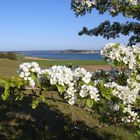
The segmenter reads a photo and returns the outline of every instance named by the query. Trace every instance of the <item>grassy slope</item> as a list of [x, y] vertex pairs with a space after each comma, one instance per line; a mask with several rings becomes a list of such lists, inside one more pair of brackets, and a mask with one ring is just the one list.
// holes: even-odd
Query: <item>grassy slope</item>
[[23, 101], [15, 102], [11, 102], [13, 101], [6, 102], [0, 101], [0, 139], [15, 140], [15, 139], [22, 140], [48, 140], [46, 139], [56, 140], [60, 139], [61, 140], [65, 140], [69, 139], [74, 140], [76, 139], [87, 140], [137, 140], [139, 139], [133, 135], [131, 128], [130, 130], [119, 127], [119, 126], [115, 128], [114, 126], [103, 126], [103, 124], [97, 119], [97, 115], [91, 113], [80, 107], [74, 106], [69, 105], [59, 98], [56, 93], [53, 92], [55, 101], [51, 98], [50, 92], [47, 96], [48, 97], [49, 97], [47, 105], [45, 104], [40, 104], [38, 108], [34, 110], [31, 109], [31, 102], [29, 97], [24, 99]]
[[16, 61], [16, 60], [0, 59], [0, 77], [7, 77], [11, 76], [15, 76], [18, 74], [16, 72], [19, 65], [22, 61], [20, 60]]
[[[14, 103], [13, 101], [6, 102], [0, 101], [0, 139], [4, 140], [4, 139], [33, 140], [39, 140], [50, 139], [54, 140], [61, 139], [59, 140], [66, 139], [74, 139], [91, 140], [95, 139], [96, 140], [101, 139], [114, 140], [135, 140], [137, 139], [131, 131], [118, 126], [116, 130], [114, 126], [110, 126], [101, 127], [103, 124], [99, 122], [95, 114], [91, 114], [91, 113], [79, 107], [75, 106], [71, 106], [64, 102], [54, 93], [55, 102], [52, 99], [48, 100], [48, 105], [41, 104], [36, 110], [32, 110], [30, 104], [31, 102], [29, 98], [17, 103], [18, 102]], [[0, 60], [0, 76], [5, 76], [16, 75], [16, 70], [18, 66], [23, 60], [14, 61], [6, 60]], [[45, 62], [43, 61], [41, 65], [44, 66]], [[47, 97], [52, 97], [49, 93]]]

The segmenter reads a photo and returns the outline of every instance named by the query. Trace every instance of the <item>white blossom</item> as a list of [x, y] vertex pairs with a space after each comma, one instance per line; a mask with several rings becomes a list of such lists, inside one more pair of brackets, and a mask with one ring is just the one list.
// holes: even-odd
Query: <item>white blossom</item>
[[98, 93], [98, 89], [96, 87], [89, 85], [83, 85], [82, 84], [81, 89], [79, 93], [79, 95], [83, 98], [88, 96], [89, 95], [92, 100], [93, 98], [96, 102], [100, 100], [99, 96], [100, 96]]
[[139, 95], [138, 96], [138, 92], [139, 90], [129, 88], [128, 86], [123, 86], [116, 84], [118, 83], [112, 82], [113, 83], [109, 82], [111, 83], [107, 83], [106, 82], [105, 87], [109, 87], [113, 89], [112, 92], [112, 94], [122, 100], [124, 104], [131, 104], [135, 102]]
[[129, 68], [129, 69], [134, 71], [138, 66], [136, 57], [137, 57], [138, 54], [136, 53], [140, 52], [140, 51], [136, 51], [138, 50], [138, 47], [134, 46], [132, 48], [129, 46], [126, 47], [125, 45], [114, 43], [108, 43], [110, 44], [106, 44], [106, 45], [101, 51], [101, 55], [103, 55], [111, 65], [115, 65], [114, 64], [116, 65], [116, 61], [118, 66], [119, 65], [124, 66]]
[[34, 88], [35, 86], [35, 81], [32, 77], [35, 73], [39, 76], [41, 73], [41, 69], [38, 64], [39, 63], [33, 62], [29, 63], [25, 62], [25, 63], [19, 65], [18, 74], [19, 72], [19, 77], [26, 81], [28, 81], [30, 87]]

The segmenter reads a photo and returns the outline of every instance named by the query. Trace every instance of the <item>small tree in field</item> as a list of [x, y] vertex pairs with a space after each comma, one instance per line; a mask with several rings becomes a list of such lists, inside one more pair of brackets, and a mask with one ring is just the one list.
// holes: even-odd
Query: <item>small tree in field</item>
[[91, 13], [93, 9], [95, 9], [99, 11], [99, 14], [103, 14], [108, 11], [111, 16], [113, 17], [118, 15], [121, 14], [125, 17], [129, 17], [129, 18], [137, 20], [137, 22], [129, 22], [123, 23], [115, 22], [111, 24], [110, 21], [107, 20], [100, 24], [99, 26], [92, 29], [88, 29], [85, 27], [83, 27], [83, 30], [79, 32], [79, 35], [83, 35], [83, 34], [91, 36], [103, 36], [103, 37], [108, 39], [112, 38], [116, 38], [120, 36], [120, 34], [125, 35], [130, 35], [129, 41], [129, 45], [135, 44], [139, 42], [140, 42], [140, 22], [139, 24], [140, 16], [140, 1], [138, 0], [72, 0], [71, 3], [71, 7], [74, 12], [75, 12], [76, 16], [82, 15], [80, 16], [82, 16], [86, 14], [87, 13]]

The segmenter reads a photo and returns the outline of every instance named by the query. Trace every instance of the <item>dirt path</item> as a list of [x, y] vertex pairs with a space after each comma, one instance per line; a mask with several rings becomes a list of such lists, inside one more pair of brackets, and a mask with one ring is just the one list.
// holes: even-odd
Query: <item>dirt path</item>
[[100, 69], [107, 70], [105, 71], [111, 70], [111, 66], [107, 65], [91, 65], [89, 66], [83, 66], [86, 70], [91, 71], [95, 71]]

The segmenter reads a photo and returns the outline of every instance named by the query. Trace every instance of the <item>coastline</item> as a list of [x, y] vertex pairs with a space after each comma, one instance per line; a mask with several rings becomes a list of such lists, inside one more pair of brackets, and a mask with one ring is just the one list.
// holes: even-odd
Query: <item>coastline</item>
[[45, 60], [43, 61], [48, 60], [56, 60], [54, 59], [42, 58], [29, 56], [24, 56], [25, 59], [34, 60]]
[[39, 52], [41, 51], [32, 52], [28, 51], [30, 52], [18, 52], [18, 54], [19, 54], [27, 59], [34, 59], [30, 57], [34, 57], [35, 60], [96, 60], [94, 61], [98, 60], [96, 61], [100, 60], [103, 60], [102, 56], [98, 53], [90, 54], [92, 53], [82, 53], [84, 52], [80, 53], [63, 53], [53, 52], [55, 53], [51, 52]]

